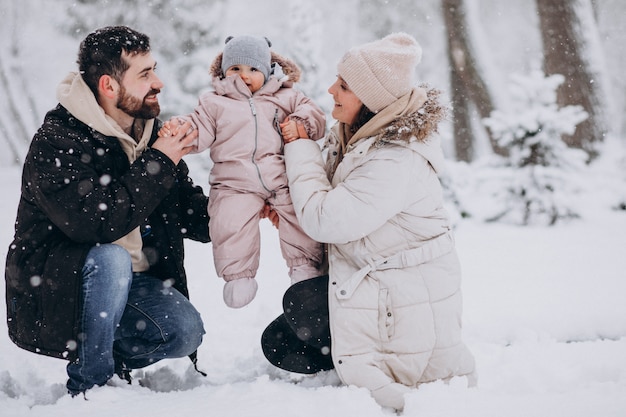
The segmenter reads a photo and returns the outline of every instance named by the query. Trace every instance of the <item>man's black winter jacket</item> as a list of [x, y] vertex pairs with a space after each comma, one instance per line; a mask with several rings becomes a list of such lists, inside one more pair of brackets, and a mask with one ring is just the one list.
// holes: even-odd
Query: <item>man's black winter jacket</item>
[[[193, 184], [184, 161], [175, 166], [171, 160], [157, 150], [149, 148], [131, 165], [117, 138], [105, 136], [73, 117], [61, 104], [47, 114], [43, 124], [34, 137], [24, 164], [20, 199], [15, 226], [15, 237], [8, 250], [5, 274], [8, 330], [12, 341], [22, 348], [41, 354], [73, 360], [77, 352], [72, 349], [78, 336], [78, 321], [81, 281], [80, 271], [90, 248], [99, 243], [110, 243], [124, 236], [140, 225], [144, 248], [150, 263], [150, 273], [164, 280], [169, 280], [176, 289], [188, 296], [184, 262], [183, 237], [205, 242], [209, 242], [207, 199], [201, 188]], [[155, 123], [150, 143], [154, 142], [159, 123]]]

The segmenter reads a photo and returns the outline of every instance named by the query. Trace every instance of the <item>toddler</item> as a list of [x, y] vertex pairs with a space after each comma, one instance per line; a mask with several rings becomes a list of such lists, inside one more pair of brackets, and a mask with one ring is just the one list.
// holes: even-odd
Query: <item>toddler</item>
[[190, 115], [174, 117], [161, 128], [158, 136], [170, 136], [183, 120], [190, 120], [199, 133], [196, 152], [209, 150], [213, 165], [210, 174], [209, 223], [216, 273], [225, 280], [223, 295], [225, 303], [232, 308], [241, 308], [253, 300], [258, 287], [255, 279], [260, 257], [260, 238], [259, 223], [263, 210], [272, 210], [272, 221], [278, 228], [282, 256], [286, 260], [292, 284], [321, 274], [320, 268], [323, 263], [323, 247], [304, 233], [298, 224], [289, 193], [284, 161], [282, 134], [288, 139], [305, 137], [317, 140], [325, 135], [325, 116], [321, 109], [301, 92], [292, 86], [300, 79], [301, 70], [295, 63], [270, 50], [271, 43], [267, 38], [251, 36], [227, 37], [224, 49], [214, 60], [210, 68], [213, 90], [200, 96], [198, 105]]

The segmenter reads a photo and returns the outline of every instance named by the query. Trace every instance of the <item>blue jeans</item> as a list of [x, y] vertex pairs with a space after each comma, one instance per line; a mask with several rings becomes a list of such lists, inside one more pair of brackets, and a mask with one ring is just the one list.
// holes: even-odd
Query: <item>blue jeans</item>
[[67, 366], [68, 379], [67, 388], [72, 395], [83, 392], [95, 385], [103, 385], [114, 375], [116, 362], [122, 361], [126, 367], [132, 369], [141, 368], [163, 359], [184, 357], [196, 351], [205, 332], [200, 314], [185, 296], [159, 279], [145, 273], [133, 273], [129, 253], [123, 248], [115, 244], [105, 244], [92, 247], [82, 269], [82, 305], [79, 325], [80, 331], [77, 343], [78, 359]]

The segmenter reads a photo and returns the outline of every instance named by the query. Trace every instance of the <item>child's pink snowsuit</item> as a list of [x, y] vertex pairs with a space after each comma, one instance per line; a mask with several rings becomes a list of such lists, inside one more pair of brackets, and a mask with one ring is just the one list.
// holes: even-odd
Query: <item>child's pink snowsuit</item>
[[259, 227], [260, 213], [265, 203], [269, 203], [279, 216], [279, 235], [282, 254], [291, 270], [294, 266], [310, 265], [315, 273], [305, 277], [292, 277], [292, 281], [316, 276], [323, 260], [323, 246], [306, 235], [299, 226], [290, 198], [283, 154], [283, 145], [279, 124], [287, 117], [302, 122], [310, 138], [317, 140], [325, 135], [325, 117], [323, 111], [301, 92], [291, 87], [300, 79], [300, 70], [294, 62], [272, 52], [272, 63], [277, 63], [285, 74], [280, 80], [273, 74], [262, 88], [253, 94], [238, 75], [221, 78], [221, 52], [211, 66], [213, 91], [201, 95], [198, 105], [190, 117], [199, 131], [198, 152], [209, 149], [213, 165], [210, 175], [209, 226], [217, 274], [227, 281], [255, 277], [260, 259], [260, 234]]

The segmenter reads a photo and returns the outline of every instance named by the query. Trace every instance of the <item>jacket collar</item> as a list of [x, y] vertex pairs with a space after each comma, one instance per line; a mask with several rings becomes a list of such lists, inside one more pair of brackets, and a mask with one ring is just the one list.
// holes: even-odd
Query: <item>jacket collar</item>
[[238, 75], [234, 75], [224, 78], [214, 77], [212, 81], [212, 86], [216, 94], [233, 98], [243, 98], [247, 99], [253, 96], [273, 95], [282, 87], [282, 83], [273, 76], [257, 91], [253, 95], [250, 91], [242, 79]]
[[118, 138], [122, 147], [132, 163], [147, 146], [150, 139], [154, 124], [155, 119], [145, 120], [136, 119], [136, 123], [140, 122], [143, 126], [139, 126], [141, 137], [138, 142], [130, 136], [124, 132], [114, 119], [107, 115], [97, 101], [94, 95], [82, 78], [78, 72], [70, 72], [62, 81], [57, 88], [57, 98], [60, 104], [64, 107], [75, 117], [82, 122], [96, 131], [106, 136]]

